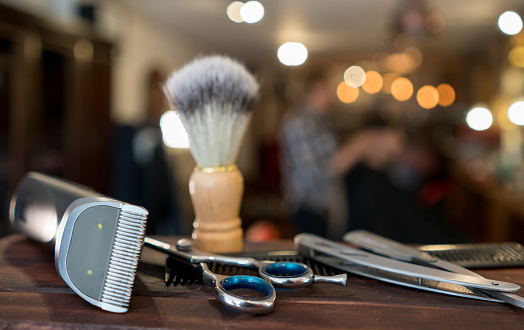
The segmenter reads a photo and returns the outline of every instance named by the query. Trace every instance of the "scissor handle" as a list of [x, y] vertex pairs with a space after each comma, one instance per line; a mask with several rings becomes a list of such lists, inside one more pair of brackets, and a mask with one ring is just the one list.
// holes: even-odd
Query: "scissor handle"
[[[215, 297], [225, 306], [236, 311], [244, 312], [254, 314], [265, 314], [269, 313], [273, 310], [276, 293], [274, 288], [270, 283], [263, 279], [258, 277], [246, 275], [225, 276], [212, 273], [205, 263], [200, 263], [203, 273], [203, 277], [204, 281], [213, 283], [215, 287]], [[257, 291], [265, 296], [261, 298], [244, 298], [231, 292], [236, 289], [249, 289]]]
[[262, 261], [258, 263], [260, 276], [271, 283], [274, 287], [281, 288], [298, 288], [308, 286], [314, 283], [331, 283], [345, 286], [347, 277], [347, 275], [345, 274], [333, 276], [319, 276], [315, 275], [310, 267], [305, 264], [296, 262], [276, 262]]

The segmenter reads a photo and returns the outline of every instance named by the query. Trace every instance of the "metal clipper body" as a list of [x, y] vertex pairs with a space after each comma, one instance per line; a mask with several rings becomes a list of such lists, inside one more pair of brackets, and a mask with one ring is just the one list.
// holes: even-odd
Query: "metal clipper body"
[[10, 208], [10, 220], [13, 228], [36, 240], [47, 244], [55, 250], [55, 265], [62, 279], [80, 296], [92, 304], [108, 311], [121, 313], [127, 311], [144, 237], [148, 212], [144, 208], [110, 199], [90, 189], [59, 179], [30, 171], [22, 180], [11, 201]]

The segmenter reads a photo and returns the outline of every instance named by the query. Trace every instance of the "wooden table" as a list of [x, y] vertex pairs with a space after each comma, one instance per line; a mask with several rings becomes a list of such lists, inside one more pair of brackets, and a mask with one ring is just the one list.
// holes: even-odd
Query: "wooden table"
[[[11, 328], [105, 328], [110, 327], [135, 328], [209, 328], [272, 329], [276, 328], [319, 329], [351, 328], [368, 329], [447, 329], [524, 329], [524, 310], [505, 304], [479, 301], [411, 289], [350, 275], [347, 288], [328, 284], [317, 284], [306, 288], [291, 290], [278, 290], [275, 308], [271, 314], [261, 316], [238, 313], [225, 308], [215, 300], [213, 290], [205, 284], [197, 284], [173, 287], [166, 287], [163, 281], [165, 255], [149, 249], [144, 250], [135, 283], [129, 311], [123, 315], [103, 311], [91, 305], [75, 294], [57, 275], [54, 264], [53, 253], [44, 246], [29, 240], [20, 235], [11, 235], [0, 239], [0, 329]], [[483, 276], [517, 283], [524, 287], [524, 269], [479, 270]], [[246, 249], [292, 249], [292, 241], [280, 241], [275, 243], [246, 244]], [[176, 240], [172, 237], [160, 237], [166, 241], [172, 243]]]

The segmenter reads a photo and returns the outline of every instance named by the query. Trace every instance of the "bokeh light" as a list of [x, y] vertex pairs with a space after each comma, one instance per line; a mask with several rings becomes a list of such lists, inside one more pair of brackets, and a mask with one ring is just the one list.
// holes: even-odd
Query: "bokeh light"
[[438, 93], [438, 104], [441, 106], [445, 107], [449, 106], [453, 104], [455, 100], [455, 92], [453, 88], [453, 87], [448, 84], [440, 84], [436, 89]]
[[493, 116], [491, 112], [487, 109], [482, 107], [477, 107], [472, 109], [467, 113], [466, 120], [467, 125], [473, 130], [482, 131], [490, 128], [493, 123]]
[[355, 102], [358, 98], [359, 94], [359, 89], [348, 86], [346, 82], [344, 81], [343, 81], [338, 85], [337, 90], [337, 96], [341, 102], [348, 104], [351, 103]]
[[391, 93], [393, 97], [399, 101], [405, 101], [410, 99], [413, 94], [413, 86], [410, 80], [406, 78], [402, 77], [398, 78], [392, 83], [391, 88]]
[[288, 66], [297, 66], [303, 64], [306, 60], [308, 56], [308, 52], [306, 47], [302, 44], [297, 42], [286, 42], [280, 46], [278, 50], [277, 55], [281, 63]]
[[524, 67], [524, 46], [517, 46], [511, 50], [508, 56], [509, 61], [513, 67]]
[[427, 109], [431, 109], [435, 107], [438, 103], [439, 99], [439, 94], [437, 90], [433, 86], [425, 85], [418, 90], [417, 95], [417, 101], [419, 105], [423, 108]]
[[163, 141], [166, 146], [170, 148], [185, 149], [189, 149], [189, 139], [186, 131], [179, 117], [175, 111], [170, 110], [165, 112], [161, 117], [160, 122], [160, 126], [162, 134]]
[[437, 33], [443, 31], [445, 27], [446, 23], [444, 16], [440, 13], [439, 13], [435, 11], [430, 13], [426, 16], [425, 22], [426, 28], [432, 33]]
[[249, 1], [244, 4], [240, 9], [240, 15], [244, 22], [249, 23], [255, 23], [259, 21], [263, 18], [265, 11], [263, 6], [260, 2], [256, 1]]
[[408, 47], [402, 54], [402, 55], [401, 59], [403, 63], [408, 69], [412, 69], [416, 68], [421, 65], [423, 58], [421, 51], [414, 47]]
[[355, 65], [348, 68], [344, 73], [344, 80], [348, 86], [355, 88], [359, 87], [363, 85], [366, 79], [366, 73], [362, 67], [358, 66]]
[[362, 89], [366, 92], [370, 94], [375, 94], [379, 92], [382, 88], [383, 86], [383, 79], [381, 75], [376, 71], [371, 70], [366, 72], [366, 78], [364, 84], [362, 85]]
[[227, 8], [226, 13], [230, 20], [237, 23], [241, 23], [244, 21], [243, 20], [240, 14], [240, 11], [244, 3], [239, 1], [234, 1], [229, 4]]
[[500, 30], [504, 33], [508, 35], [513, 35], [517, 34], [521, 31], [523, 27], [523, 23], [521, 17], [516, 13], [511, 11], [507, 11], [499, 16], [498, 23]]
[[393, 83], [399, 76], [398, 74], [394, 73], [388, 73], [383, 76], [383, 92], [387, 94], [391, 94], [391, 88]]
[[508, 111], [508, 116], [511, 122], [515, 124], [520, 126], [524, 126], [524, 101], [514, 102], [509, 108]]

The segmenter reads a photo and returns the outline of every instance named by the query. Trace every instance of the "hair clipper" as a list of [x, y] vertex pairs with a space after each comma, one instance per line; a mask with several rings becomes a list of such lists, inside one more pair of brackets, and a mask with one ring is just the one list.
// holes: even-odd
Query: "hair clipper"
[[40, 173], [30, 172], [22, 180], [12, 198], [10, 206], [10, 220], [13, 228], [40, 242], [46, 243], [55, 249], [55, 265], [60, 276], [76, 293], [90, 303], [107, 311], [122, 313], [127, 311], [143, 243], [148, 212], [144, 208], [107, 198], [88, 188]]

